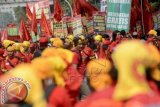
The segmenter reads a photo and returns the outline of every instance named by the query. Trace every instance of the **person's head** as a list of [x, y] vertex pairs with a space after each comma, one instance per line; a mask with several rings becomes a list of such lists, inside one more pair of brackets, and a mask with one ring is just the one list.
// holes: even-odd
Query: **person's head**
[[90, 86], [95, 90], [98, 91], [98, 90], [102, 90], [106, 88], [112, 84], [112, 80], [110, 74], [109, 76], [109, 72], [111, 69], [111, 65], [109, 61], [104, 59], [97, 59], [99, 60], [95, 59], [97, 60], [92, 60], [88, 63], [87, 68], [87, 74]]
[[139, 38], [138, 37], [138, 33], [137, 32], [133, 32], [132, 37], [135, 39]]
[[10, 46], [11, 46], [16, 42], [9, 40], [4, 40], [3, 43], [4, 48], [6, 49]]
[[125, 30], [121, 30], [120, 33], [122, 37], [126, 37], [126, 31]]
[[59, 38], [51, 38], [50, 41], [52, 47], [59, 48], [63, 48], [63, 41]]
[[109, 40], [110, 39], [109, 35], [105, 33], [105, 34], [102, 35], [103, 38]]
[[150, 53], [150, 62], [148, 62], [148, 67], [146, 71], [147, 72], [147, 76], [148, 78], [147, 79], [156, 81], [160, 83], [160, 53], [157, 48], [153, 45], [149, 44], [151, 45], [147, 45], [147, 47]]
[[154, 30], [150, 30], [148, 33], [148, 37], [156, 37], [157, 36], [157, 32]]
[[[115, 91], [113, 96], [114, 96], [115, 99], [121, 100], [125, 100], [129, 99], [138, 94], [144, 93], [148, 93], [150, 90], [146, 78], [145, 70], [147, 67], [150, 60], [150, 55], [149, 51], [146, 47], [146, 44], [142, 43], [141, 41], [135, 40], [129, 40], [131, 41], [127, 41], [123, 42], [117, 46], [115, 51], [113, 52], [112, 57], [114, 65], [118, 71], [118, 79]], [[121, 93], [123, 91], [126, 93]]]
[[116, 30], [112, 33], [112, 40], [115, 41], [120, 39], [121, 37], [120, 31]]
[[28, 41], [23, 41], [22, 46], [23, 47], [25, 52], [28, 52], [30, 48], [30, 42]]
[[75, 37], [73, 41], [74, 43], [75, 48], [79, 50], [83, 50], [85, 47], [85, 42], [83, 38], [76, 36], [78, 37]]
[[13, 46], [10, 46], [7, 48], [8, 56], [11, 57], [15, 54], [14, 53], [15, 50]]
[[74, 41], [74, 36], [72, 35], [68, 35], [65, 39], [64, 47], [67, 49], [73, 48], [74, 46], [73, 39]]
[[46, 37], [41, 37], [39, 40], [39, 46], [40, 50], [45, 50], [43, 49], [47, 48], [48, 42], [48, 38]]
[[94, 40], [96, 42], [93, 42], [97, 45], [99, 45], [102, 41], [102, 36], [100, 35], [95, 35]]

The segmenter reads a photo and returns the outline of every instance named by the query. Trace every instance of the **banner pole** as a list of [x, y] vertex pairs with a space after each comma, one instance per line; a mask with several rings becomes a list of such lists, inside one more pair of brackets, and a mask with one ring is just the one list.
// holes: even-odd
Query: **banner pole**
[[145, 34], [144, 24], [144, 20], [143, 7], [143, 0], [141, 0], [141, 5], [142, 17], [141, 16], [142, 20], [142, 26], [143, 34]]
[[71, 17], [73, 17], [73, 13], [71, 4], [66, 0], [65, 1], [68, 5], [70, 9], [71, 13]]

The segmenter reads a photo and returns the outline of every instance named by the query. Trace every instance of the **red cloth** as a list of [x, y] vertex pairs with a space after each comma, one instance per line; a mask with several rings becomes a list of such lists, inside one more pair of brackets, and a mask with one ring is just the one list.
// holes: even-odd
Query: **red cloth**
[[156, 94], [152, 92], [151, 92], [147, 94], [140, 94], [135, 96], [127, 101], [126, 102], [124, 106], [125, 107], [160, 107], [160, 99], [159, 95]]
[[49, 26], [48, 22], [44, 13], [44, 10], [42, 10], [41, 18], [40, 22], [41, 30], [45, 33], [44, 37], [45, 36], [49, 37], [52, 36], [52, 32]]
[[69, 95], [70, 99], [70, 100], [73, 106], [77, 101], [77, 97], [78, 97], [80, 93], [78, 92], [80, 92], [80, 88], [82, 81], [82, 75], [80, 75], [78, 71], [76, 71], [78, 70], [74, 68], [73, 65], [70, 65], [67, 70], [68, 74], [68, 78], [65, 78], [66, 86], [65, 87]]
[[94, 12], [97, 12], [99, 10], [93, 6], [88, 2], [85, 0], [76, 0], [76, 6], [77, 14], [80, 15], [81, 14], [83, 16], [87, 15], [85, 14], [87, 13], [89, 17], [92, 17]]
[[143, 17], [144, 21], [144, 25], [146, 34], [147, 33], [152, 29], [154, 28], [154, 24], [152, 14], [153, 9], [151, 5], [148, 1], [149, 0], [143, 0], [143, 11], [144, 19]]
[[[1, 66], [2, 69], [6, 69], [8, 71], [15, 67], [16, 65], [19, 64], [19, 60], [16, 58], [14, 57], [13, 58], [7, 58], [3, 60]], [[11, 62], [9, 63], [9, 62]], [[11, 63], [11, 64], [10, 64]]]
[[106, 55], [105, 49], [103, 47], [103, 43], [101, 43], [99, 47], [98, 45], [98, 49], [96, 53], [98, 57], [98, 59], [106, 59], [107, 56]]
[[122, 107], [122, 103], [121, 102], [117, 102], [112, 100], [112, 96], [114, 91], [114, 86], [115, 85], [111, 86], [101, 91], [98, 91], [93, 93], [87, 97], [84, 101], [77, 103], [78, 104], [74, 107]]
[[61, 87], [56, 87], [52, 92], [49, 98], [49, 100], [48, 107], [71, 107], [71, 102], [70, 104], [69, 96], [66, 90], [67, 89], [65, 89]]
[[153, 81], [149, 81], [149, 85], [152, 90], [158, 95], [160, 95], [160, 91], [157, 86]]
[[19, 34], [22, 41], [27, 41], [31, 40], [31, 38], [30, 34], [25, 25], [25, 23], [22, 17], [20, 24], [19, 30]]
[[58, 0], [54, 0], [54, 17], [56, 20], [56, 21], [60, 22], [62, 20], [63, 14], [63, 10], [60, 4], [60, 1]]
[[1, 42], [3, 42], [3, 41], [8, 39], [8, 33], [7, 29], [3, 29], [5, 30], [2, 30], [1, 35]]
[[36, 14], [35, 5], [33, 8], [33, 18], [32, 22], [31, 29], [35, 34], [36, 36], [37, 34], [37, 25]]
[[33, 54], [29, 53], [22, 53], [22, 54], [24, 58], [24, 62], [26, 63], [30, 63], [33, 57]]
[[33, 15], [27, 2], [26, 4], [26, 15], [27, 17], [31, 22]]

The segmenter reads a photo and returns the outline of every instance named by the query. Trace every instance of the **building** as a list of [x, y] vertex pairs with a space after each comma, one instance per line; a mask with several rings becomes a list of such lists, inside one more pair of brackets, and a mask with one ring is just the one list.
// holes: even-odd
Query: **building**
[[[12, 14], [15, 21], [15, 19], [14, 8], [20, 6], [21, 7], [25, 7], [26, 6], [26, 2], [31, 3], [33, 3], [39, 1], [44, 1], [42, 0], [0, 0], [0, 12], [7, 12]], [[50, 0], [50, 4], [53, 4], [53, 0]]]

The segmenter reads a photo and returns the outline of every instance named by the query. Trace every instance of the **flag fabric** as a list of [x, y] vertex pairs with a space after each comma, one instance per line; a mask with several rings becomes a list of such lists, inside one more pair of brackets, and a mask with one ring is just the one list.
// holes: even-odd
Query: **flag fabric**
[[142, 6], [143, 4], [143, 14], [144, 18], [143, 16], [144, 24], [145, 32], [147, 33], [152, 29], [154, 28], [154, 24], [152, 15], [153, 9], [153, 8], [149, 2], [147, 1], [149, 0], [143, 0], [142, 4], [143, 2]]
[[98, 9], [85, 0], [77, 0], [75, 1], [76, 5], [76, 10], [78, 15], [81, 14], [83, 16], [87, 16], [92, 17], [94, 13], [98, 11]]
[[63, 9], [62, 8], [59, 0], [54, 0], [54, 17], [56, 21], [60, 22], [62, 20], [63, 16]]
[[46, 33], [45, 34], [44, 36], [48, 36], [48, 37], [52, 36], [52, 33], [50, 32], [52, 32], [48, 24], [48, 22], [45, 15], [43, 9], [42, 11], [40, 24], [42, 32]]
[[20, 24], [19, 31], [19, 33], [21, 41], [27, 41], [31, 40], [31, 38], [30, 34], [27, 29], [25, 25], [25, 23], [22, 17]]
[[1, 42], [4, 42], [2, 41], [7, 40], [8, 36], [8, 34], [7, 29], [3, 29], [5, 30], [2, 30], [1, 35]]
[[33, 16], [32, 19], [33, 17], [32, 21], [31, 30], [32, 31], [36, 34], [34, 35], [37, 35], [37, 25], [36, 14], [35, 5], [33, 8]]
[[132, 0], [131, 13], [130, 27], [130, 30], [131, 32], [135, 30], [134, 29], [136, 26], [136, 22], [139, 20], [141, 20], [141, 7], [140, 9], [141, 6], [139, 0]]
[[26, 3], [26, 15], [27, 17], [31, 22], [33, 15], [31, 11], [28, 3]]
[[77, 13], [76, 0], [72, 0], [72, 7], [73, 15], [74, 17], [78, 15]]

